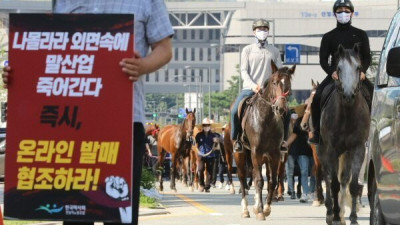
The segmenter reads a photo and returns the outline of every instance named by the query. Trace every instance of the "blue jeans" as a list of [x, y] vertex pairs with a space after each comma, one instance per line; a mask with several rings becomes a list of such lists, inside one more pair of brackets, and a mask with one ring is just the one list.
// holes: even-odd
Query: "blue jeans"
[[[303, 189], [303, 193], [306, 194], [310, 194], [310, 189], [309, 185], [308, 180], [310, 165], [313, 159], [312, 156], [303, 155], [299, 155], [298, 157], [298, 161], [300, 169], [301, 175], [301, 181]], [[315, 178], [314, 180], [314, 184], [310, 184], [315, 187]]]
[[294, 174], [295, 164], [298, 159], [298, 157], [293, 155], [288, 155], [287, 166], [287, 171], [288, 191], [292, 193], [293, 193], [295, 189], [294, 188], [294, 178], [293, 180]]
[[238, 139], [238, 135], [242, 130], [239, 119], [238, 112], [239, 105], [242, 100], [247, 97], [254, 95], [255, 93], [251, 90], [245, 89], [247, 90], [242, 90], [239, 95], [236, 99], [231, 111], [231, 138], [232, 140], [236, 140]]

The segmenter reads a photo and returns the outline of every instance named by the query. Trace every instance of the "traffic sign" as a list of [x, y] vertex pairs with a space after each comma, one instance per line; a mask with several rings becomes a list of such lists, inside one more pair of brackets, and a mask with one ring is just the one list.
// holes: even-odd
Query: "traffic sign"
[[285, 63], [288, 64], [300, 64], [301, 46], [300, 44], [288, 44], [286, 45], [285, 46]]
[[178, 113], [178, 117], [181, 118], [186, 118], [187, 114], [186, 116], [186, 110], [183, 108], [179, 108]]

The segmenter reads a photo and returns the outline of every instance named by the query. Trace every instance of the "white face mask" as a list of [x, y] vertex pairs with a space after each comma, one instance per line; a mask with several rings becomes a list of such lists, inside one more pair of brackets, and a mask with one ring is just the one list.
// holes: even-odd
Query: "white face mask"
[[337, 21], [342, 24], [346, 24], [350, 21], [351, 17], [351, 13], [341, 12], [343, 13], [335, 13], [337, 18]]
[[269, 31], [260, 30], [256, 30], [256, 36], [258, 40], [262, 41], [266, 40], [269, 33], [267, 32]]
[[203, 129], [205, 132], [209, 132], [210, 131], [210, 127], [208, 125], [207, 127], [203, 127]]

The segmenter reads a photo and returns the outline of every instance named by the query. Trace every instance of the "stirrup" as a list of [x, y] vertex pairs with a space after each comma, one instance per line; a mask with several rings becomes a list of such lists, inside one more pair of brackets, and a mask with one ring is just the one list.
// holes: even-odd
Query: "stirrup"
[[243, 147], [242, 143], [238, 140], [237, 139], [234, 143], [233, 150], [235, 152], [242, 153], [243, 151]]

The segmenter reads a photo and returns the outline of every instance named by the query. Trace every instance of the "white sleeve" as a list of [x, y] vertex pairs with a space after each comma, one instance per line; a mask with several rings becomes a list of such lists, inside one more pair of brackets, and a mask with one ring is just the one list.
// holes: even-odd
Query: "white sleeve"
[[241, 71], [241, 78], [243, 79], [243, 83], [251, 84], [250, 85], [251, 89], [255, 88], [257, 85], [258, 84], [254, 82], [252, 78], [248, 72], [249, 64], [249, 55], [251, 50], [251, 46], [247, 46], [243, 49], [241, 57], [241, 67], [240, 65]]

